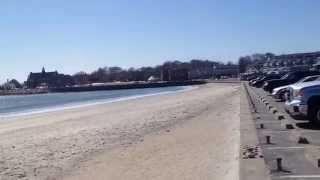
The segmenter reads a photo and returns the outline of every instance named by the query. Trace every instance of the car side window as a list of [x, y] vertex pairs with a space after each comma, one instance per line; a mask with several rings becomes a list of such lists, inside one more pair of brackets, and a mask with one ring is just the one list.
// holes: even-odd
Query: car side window
[[296, 78], [297, 76], [298, 78], [298, 74], [290, 74], [287, 79], [290, 80], [292, 80]]
[[312, 77], [307, 79], [303, 82], [308, 82], [313, 81], [318, 78], [316, 77]]

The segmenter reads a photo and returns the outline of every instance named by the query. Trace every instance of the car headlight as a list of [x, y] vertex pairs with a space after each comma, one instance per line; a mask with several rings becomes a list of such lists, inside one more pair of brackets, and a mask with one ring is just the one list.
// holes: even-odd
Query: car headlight
[[301, 98], [303, 95], [303, 91], [301, 90], [297, 91], [294, 91], [293, 94], [293, 98], [296, 99], [301, 99]]

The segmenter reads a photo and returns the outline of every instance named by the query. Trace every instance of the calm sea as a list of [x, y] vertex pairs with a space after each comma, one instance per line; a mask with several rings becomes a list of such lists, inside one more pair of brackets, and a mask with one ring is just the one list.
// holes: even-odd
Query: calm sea
[[171, 93], [175, 92], [188, 90], [193, 87], [166, 87], [164, 88], [154, 88], [138, 89], [122, 90], [100, 91], [88, 92], [66, 93], [38, 94], [40, 95], [14, 96], [0, 96], [0, 117], [22, 116], [23, 115], [38, 113], [54, 111], [66, 109], [86, 106], [113, 102], [120, 101], [154, 95]]

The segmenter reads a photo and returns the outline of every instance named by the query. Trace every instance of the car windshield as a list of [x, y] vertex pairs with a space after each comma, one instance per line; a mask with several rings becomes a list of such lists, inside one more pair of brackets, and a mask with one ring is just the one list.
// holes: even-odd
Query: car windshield
[[319, 78], [319, 76], [310, 76], [312, 77], [307, 77], [300, 80], [297, 82], [308, 82], [313, 81]]
[[292, 73], [289, 73], [284, 75], [280, 78], [281, 80], [288, 79], [291, 74]]

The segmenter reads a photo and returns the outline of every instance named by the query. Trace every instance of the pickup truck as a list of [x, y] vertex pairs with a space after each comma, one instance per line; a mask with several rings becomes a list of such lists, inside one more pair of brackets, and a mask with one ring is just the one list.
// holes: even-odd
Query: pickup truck
[[[285, 100], [285, 95], [288, 91], [288, 87], [291, 85], [284, 85], [286, 86], [281, 86], [274, 89], [273, 88], [272, 95], [275, 99], [284, 100]], [[302, 79], [295, 83], [295, 84], [307, 82], [316, 81], [320, 81], [320, 75], [316, 75], [314, 76], [308, 76]]]
[[285, 104], [285, 108], [291, 115], [298, 116], [303, 116], [307, 117], [310, 121], [316, 123], [316, 124], [320, 124], [320, 81], [311, 81], [313, 82], [309, 82], [290, 85], [288, 88], [289, 90], [288, 98]]
[[265, 81], [263, 87], [264, 90], [269, 92], [271, 93], [273, 89], [277, 88], [278, 87], [287, 85], [295, 83], [301, 79], [308, 76], [319, 75], [320, 75], [320, 72], [316, 71], [294, 71], [296, 72], [291, 72], [282, 77], [280, 78], [282, 79], [277, 79]]

